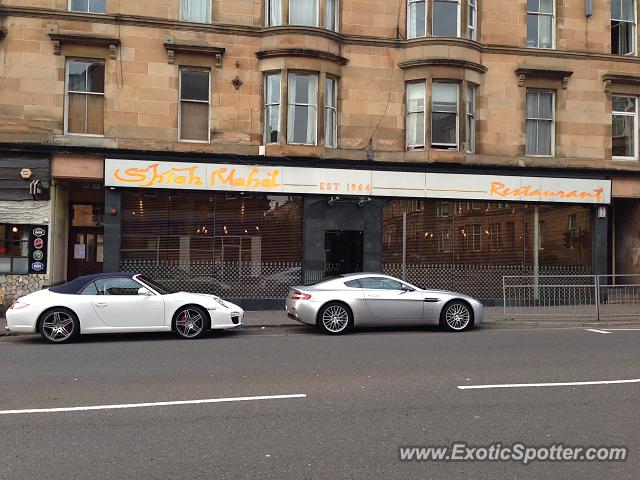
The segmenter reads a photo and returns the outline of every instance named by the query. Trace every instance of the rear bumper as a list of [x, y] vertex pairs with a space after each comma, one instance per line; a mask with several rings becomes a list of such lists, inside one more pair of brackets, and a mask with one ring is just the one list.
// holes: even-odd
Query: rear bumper
[[30, 311], [32, 307], [27, 307], [26, 309], [14, 310], [11, 309], [6, 312], [6, 316], [7, 324], [5, 328], [8, 331], [22, 333], [36, 333], [36, 322], [33, 317], [33, 312]]
[[317, 310], [312, 302], [301, 300], [295, 300], [288, 298], [285, 306], [285, 310], [288, 317], [301, 323], [309, 325], [316, 325]]

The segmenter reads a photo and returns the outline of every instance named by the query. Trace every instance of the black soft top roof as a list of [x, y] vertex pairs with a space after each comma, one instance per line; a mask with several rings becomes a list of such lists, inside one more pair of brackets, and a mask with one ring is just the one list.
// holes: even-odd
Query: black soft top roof
[[90, 283], [100, 279], [118, 277], [132, 278], [135, 274], [128, 272], [116, 272], [114, 273], [101, 273], [83, 276], [77, 278], [69, 282], [50, 288], [50, 291], [61, 294], [78, 294]]

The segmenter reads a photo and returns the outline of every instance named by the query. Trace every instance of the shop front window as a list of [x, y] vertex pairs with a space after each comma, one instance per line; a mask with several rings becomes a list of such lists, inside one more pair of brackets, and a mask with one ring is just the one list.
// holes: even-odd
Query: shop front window
[[25, 225], [5, 224], [0, 224], [0, 274], [29, 274], [29, 237], [30, 227]]

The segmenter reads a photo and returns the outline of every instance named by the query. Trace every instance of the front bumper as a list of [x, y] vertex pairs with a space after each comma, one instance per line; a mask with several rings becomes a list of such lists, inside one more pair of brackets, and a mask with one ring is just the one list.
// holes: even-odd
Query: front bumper
[[228, 308], [224, 311], [220, 310], [210, 310], [209, 312], [211, 319], [211, 330], [224, 329], [234, 329], [243, 326], [243, 323], [245, 314], [244, 310], [236, 305], [225, 302]]

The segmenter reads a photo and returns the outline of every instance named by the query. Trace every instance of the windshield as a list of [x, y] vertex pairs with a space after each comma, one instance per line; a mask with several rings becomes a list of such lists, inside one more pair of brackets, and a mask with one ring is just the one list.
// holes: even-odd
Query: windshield
[[170, 294], [172, 291], [166, 287], [156, 281], [149, 278], [143, 275], [136, 277], [142, 282], [154, 289], [157, 292], [162, 295]]

